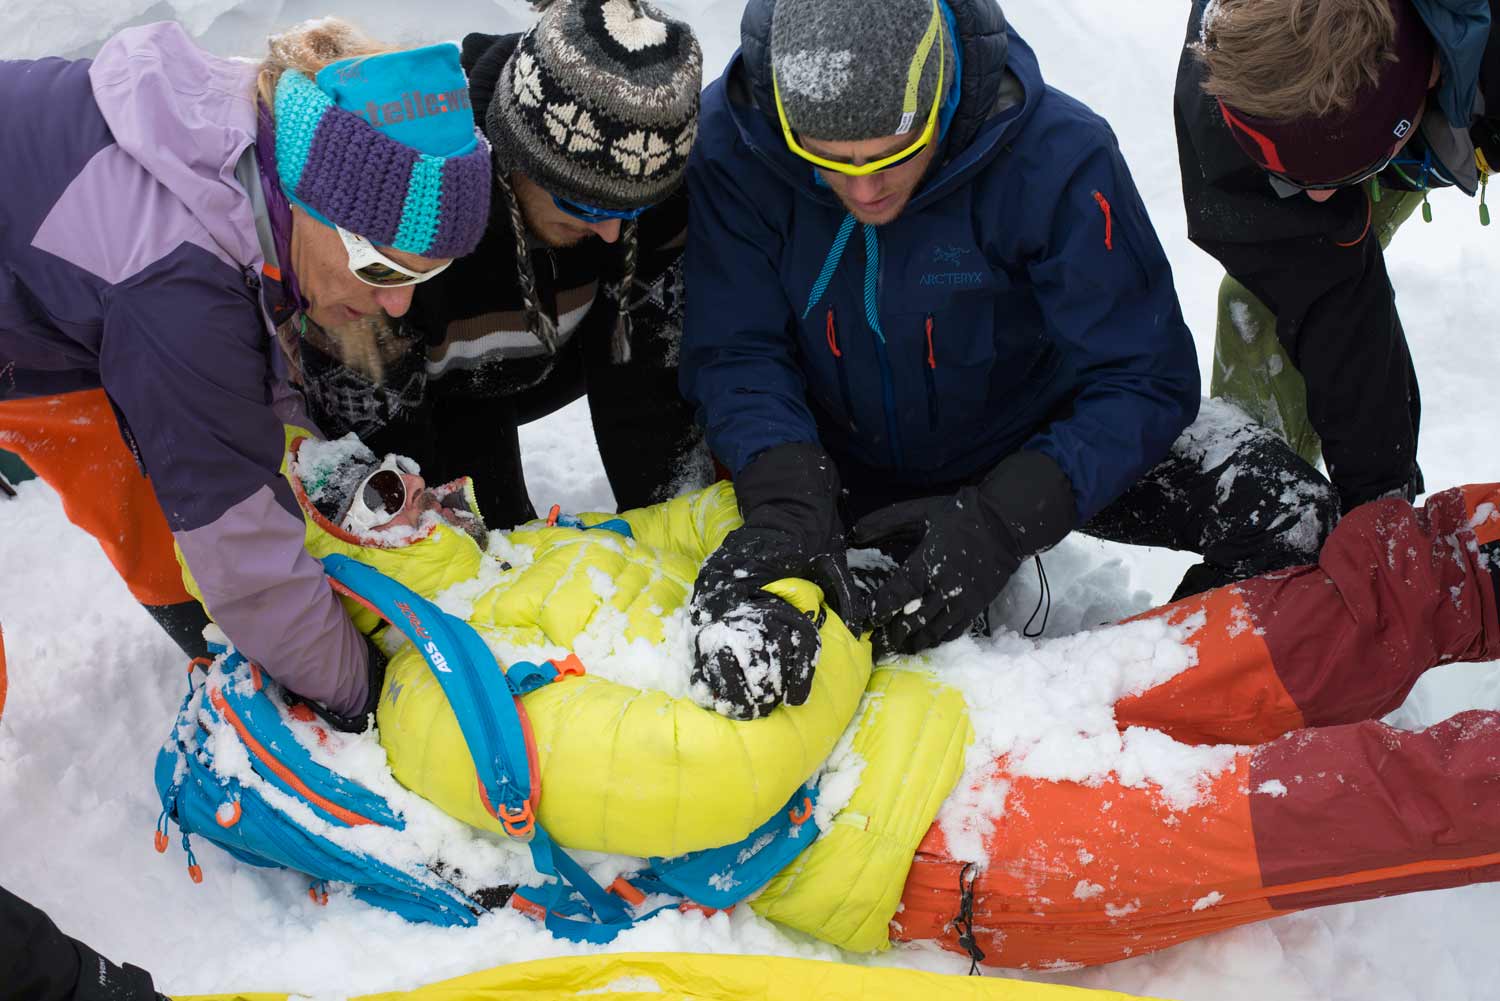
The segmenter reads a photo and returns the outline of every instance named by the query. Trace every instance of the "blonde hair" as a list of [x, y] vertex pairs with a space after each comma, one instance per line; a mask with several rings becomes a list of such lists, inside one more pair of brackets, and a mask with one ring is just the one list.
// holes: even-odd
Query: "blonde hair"
[[1361, 88], [1377, 84], [1386, 63], [1393, 62], [1396, 20], [1387, 0], [1217, 0], [1205, 11], [1199, 43], [1191, 47], [1206, 69], [1203, 90], [1238, 111], [1277, 122], [1347, 112]]
[[292, 69], [311, 77], [331, 63], [348, 58], [376, 55], [397, 50], [395, 47], [375, 41], [349, 22], [330, 17], [306, 21], [268, 39], [269, 54], [261, 63], [257, 80], [257, 96], [274, 113], [276, 87], [284, 71]]

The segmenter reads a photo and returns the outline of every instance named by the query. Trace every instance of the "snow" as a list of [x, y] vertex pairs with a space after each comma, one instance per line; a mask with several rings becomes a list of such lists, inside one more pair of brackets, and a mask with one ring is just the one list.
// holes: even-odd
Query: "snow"
[[[324, 998], [409, 987], [511, 960], [568, 955], [595, 948], [555, 941], [523, 915], [502, 910], [468, 931], [414, 926], [336, 893], [324, 908], [309, 901], [303, 876], [241, 867], [213, 848], [203, 848], [204, 885], [189, 883], [176, 842], [164, 858], [149, 847], [158, 805], [150, 770], [185, 687], [180, 655], [126, 593], [91, 540], [69, 525], [49, 488], [32, 481], [0, 509], [0, 610], [10, 663], [10, 694], [0, 732], [0, 883], [45, 907], [63, 927], [114, 957], [150, 968], [167, 992], [289, 989]], [[972, 696], [980, 746], [1009, 752], [1022, 775], [1084, 778], [1112, 771], [1125, 783], [1159, 783], [1185, 807], [1223, 752], [1181, 749], [1150, 732], [1116, 733], [1108, 708], [1113, 698], [1187, 667], [1169, 627], [1144, 623], [1094, 630], [1166, 598], [1191, 559], [1164, 551], [1126, 548], [1075, 536], [1047, 555], [1053, 607], [1043, 641], [1019, 637], [1040, 593], [1035, 575], [1024, 568], [995, 607], [996, 637], [960, 640], [932, 658], [944, 677]], [[1028, 975], [1036, 979], [1193, 1001], [1252, 999], [1476, 999], [1493, 997], [1500, 961], [1494, 946], [1500, 887], [1481, 885], [1298, 913], [1097, 969]], [[1179, 3], [1062, 1], [1007, 6], [1007, 14], [1035, 48], [1051, 82], [1094, 105], [1113, 125], [1170, 258], [1204, 372], [1209, 371], [1220, 269], [1186, 241], [1170, 107], [1186, 11]], [[1500, 455], [1479, 436], [1500, 423], [1493, 344], [1483, 336], [1497, 310], [1495, 284], [1482, 265], [1493, 256], [1472, 202], [1449, 191], [1434, 197], [1435, 223], [1408, 222], [1388, 257], [1424, 394], [1423, 465], [1431, 487], [1500, 478]], [[6, 0], [0, 58], [90, 54], [112, 30], [174, 16], [216, 52], [252, 56], [271, 30], [316, 14], [346, 15], [383, 40], [405, 43], [519, 29], [535, 16], [518, 0], [456, 0], [423, 6], [384, 0]], [[528, 479], [538, 509], [609, 510], [613, 505], [581, 403], [522, 431]], [[743, 907], [728, 915], [665, 914], [619, 938], [607, 951], [683, 951], [841, 958], [836, 950], [781, 932]], [[1391, 721], [1406, 727], [1426, 726], [1464, 708], [1500, 708], [1500, 676], [1491, 665], [1454, 665], [1429, 674]], [[661, 0], [657, 6], [699, 30], [711, 79], [735, 48], [742, 0]], [[1006, 784], [987, 777], [951, 797], [941, 822], [956, 854], [978, 857], [983, 832], [972, 820], [1004, 810]], [[616, 642], [602, 619], [589, 662], [647, 687], [671, 687], [667, 671], [653, 677], [651, 651]], [[815, 818], [823, 828], [857, 783], [862, 762], [845, 746], [829, 762]], [[962, 973], [968, 960], [927, 947], [902, 947], [874, 961]], [[441, 603], [456, 611], [499, 578], [495, 562], [482, 582], [449, 589]], [[351, 739], [361, 776], [376, 782], [379, 746]], [[526, 551], [501, 541], [490, 554], [522, 566]], [[686, 624], [668, 626], [669, 641], [686, 657]], [[609, 986], [617, 992], [650, 989], [632, 981]], [[1076, 740], [1061, 739], [1062, 723], [1078, 727]], [[1204, 886], [1203, 908], [1215, 904], [1218, 893]], [[967, 779], [984, 770], [976, 753]], [[1256, 793], [1284, 795], [1267, 782]], [[213, 928], [212, 945], [195, 930]]]

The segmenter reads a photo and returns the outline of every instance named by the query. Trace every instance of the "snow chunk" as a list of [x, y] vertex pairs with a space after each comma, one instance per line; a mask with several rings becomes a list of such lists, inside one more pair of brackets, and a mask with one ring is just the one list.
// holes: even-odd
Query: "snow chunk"
[[1073, 892], [1073, 896], [1077, 899], [1086, 901], [1104, 893], [1104, 888], [1101, 884], [1089, 882], [1085, 880], [1080, 880], [1077, 884]]

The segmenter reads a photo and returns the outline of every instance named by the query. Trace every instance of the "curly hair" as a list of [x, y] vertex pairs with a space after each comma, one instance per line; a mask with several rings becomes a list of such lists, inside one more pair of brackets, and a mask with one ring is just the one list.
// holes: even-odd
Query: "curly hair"
[[1212, 0], [1204, 14], [1200, 39], [1192, 48], [1205, 67], [1203, 90], [1236, 110], [1275, 122], [1348, 112], [1361, 88], [1377, 84], [1385, 65], [1394, 60], [1396, 18], [1389, 4], [1408, 0]]

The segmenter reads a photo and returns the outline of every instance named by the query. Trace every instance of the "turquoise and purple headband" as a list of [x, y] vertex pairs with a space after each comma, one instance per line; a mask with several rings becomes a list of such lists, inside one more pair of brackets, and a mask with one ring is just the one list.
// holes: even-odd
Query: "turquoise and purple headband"
[[284, 71], [275, 94], [276, 167], [287, 198], [324, 224], [340, 226], [381, 246], [432, 258], [462, 257], [476, 249], [488, 222], [492, 181], [489, 145], [475, 123], [456, 46], [446, 44], [337, 62], [321, 70], [315, 80], [293, 70]]

